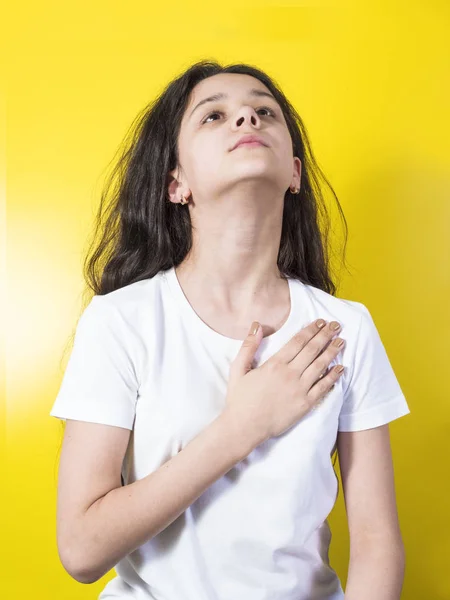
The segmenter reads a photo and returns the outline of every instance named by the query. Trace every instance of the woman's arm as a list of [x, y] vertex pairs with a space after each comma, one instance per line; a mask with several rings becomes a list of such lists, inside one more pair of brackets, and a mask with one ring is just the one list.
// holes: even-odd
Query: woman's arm
[[[110, 447], [106, 448], [104, 440], [121, 440], [121, 456], [125, 449], [123, 432], [106, 431], [99, 435], [101, 425], [93, 429], [83, 422], [77, 427], [78, 439], [72, 444], [68, 437], [62, 456], [62, 471], [61, 488], [64, 494], [64, 511], [60, 511], [60, 550], [67, 572], [80, 583], [93, 583], [99, 580], [125, 556], [151, 539], [172, 523], [211, 485], [247, 456], [258, 443], [250, 428], [236, 419], [230, 410], [225, 410], [187, 444], [183, 449], [151, 473], [123, 487], [118, 485], [90, 504], [88, 508], [81, 510], [80, 499], [92, 493], [93, 483], [86, 492], [86, 479], [98, 469], [100, 484], [96, 483], [95, 490], [104, 485], [109, 476], [110, 484], [118, 481], [121, 464], [118, 459], [119, 452]], [[67, 465], [79, 459], [82, 443], [86, 459], [85, 464], [74, 473]], [[69, 487], [79, 487], [79, 481], [85, 482], [84, 493], [77, 492], [75, 501], [71, 496]], [[93, 448], [96, 443], [93, 435], [102, 438], [100, 450], [86, 456], [87, 448]], [[86, 441], [89, 430], [92, 434], [90, 440]], [[94, 465], [92, 455], [97, 459]]]
[[400, 600], [403, 582], [405, 563], [405, 554], [399, 524], [396, 504], [394, 476], [388, 424], [379, 427], [355, 432], [339, 432], [337, 441], [339, 460], [350, 538], [350, 556], [348, 578], [345, 593], [345, 600]]

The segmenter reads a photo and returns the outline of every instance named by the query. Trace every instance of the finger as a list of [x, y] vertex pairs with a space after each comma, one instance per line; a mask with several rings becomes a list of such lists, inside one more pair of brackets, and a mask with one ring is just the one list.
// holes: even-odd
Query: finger
[[328, 369], [326, 369], [322, 371], [319, 375], [318, 380], [324, 377], [327, 373]]
[[345, 370], [341, 372], [337, 371], [338, 367], [342, 367], [342, 365], [338, 365], [331, 369], [330, 372], [325, 377], [321, 379], [311, 387], [307, 394], [307, 398], [314, 404], [319, 400], [325, 397], [326, 394], [331, 391], [332, 388], [343, 374]]
[[[302, 384], [308, 390], [317, 382], [326, 377], [328, 375], [321, 376], [321, 374], [329, 370], [331, 364], [345, 347], [345, 341], [341, 338], [337, 338], [328, 345], [325, 351], [321, 354], [305, 369], [301, 375]], [[337, 345], [342, 342], [341, 346]]]
[[334, 388], [336, 384], [333, 384], [328, 391], [328, 392], [325, 393], [323, 397], [319, 399], [316, 403], [314, 403], [311, 409], [313, 411], [318, 409], [326, 400], [326, 399], [331, 392]]
[[[319, 357], [327, 352], [334, 337], [340, 329], [333, 329], [333, 324], [337, 322], [332, 322], [322, 329], [322, 331], [312, 338], [296, 356], [295, 355], [288, 365], [289, 367], [298, 371], [300, 377], [304, 371]], [[329, 362], [323, 360], [317, 364], [321, 369], [316, 370], [314, 373], [314, 382], [318, 377], [319, 373], [329, 365]]]
[[[277, 362], [285, 364], [289, 364], [297, 355], [304, 348], [314, 339], [320, 336], [323, 342], [319, 341], [317, 344], [318, 350], [323, 348], [324, 342], [328, 339], [327, 335], [323, 336], [322, 332], [327, 329], [326, 322], [322, 319], [318, 319], [318, 320], [303, 328], [299, 331], [277, 352], [266, 362]], [[318, 325], [319, 321], [324, 323], [323, 328]]]

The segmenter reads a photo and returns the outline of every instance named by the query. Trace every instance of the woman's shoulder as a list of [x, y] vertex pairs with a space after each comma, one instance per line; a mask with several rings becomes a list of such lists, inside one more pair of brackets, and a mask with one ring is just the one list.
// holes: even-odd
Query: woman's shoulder
[[[140, 280], [104, 294], [94, 295], [85, 310], [89, 319], [101, 322], [122, 336], [128, 334], [132, 337], [148, 341], [155, 334], [154, 319], [161, 316], [161, 311], [164, 304], [162, 297], [164, 293], [163, 281], [160, 272], [154, 277]], [[149, 337], [147, 333], [153, 330], [153, 335]]]
[[362, 317], [367, 316], [368, 310], [364, 303], [358, 301], [333, 295], [321, 289], [305, 283], [300, 282], [308, 294], [313, 304], [317, 306], [318, 310], [323, 310], [327, 311], [337, 319], [342, 319], [343, 321], [354, 320], [359, 321]]
[[97, 305], [103, 307], [107, 311], [109, 306], [112, 310], [116, 309], [123, 315], [130, 315], [134, 314], [141, 309], [149, 309], [153, 303], [162, 292], [162, 284], [163, 272], [160, 272], [153, 277], [140, 280], [124, 286], [103, 295], [95, 295], [93, 299]]

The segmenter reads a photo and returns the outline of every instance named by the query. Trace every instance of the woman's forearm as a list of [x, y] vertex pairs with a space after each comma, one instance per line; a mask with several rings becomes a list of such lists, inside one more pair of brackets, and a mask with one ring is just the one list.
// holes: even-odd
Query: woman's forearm
[[250, 453], [256, 442], [249, 434], [245, 435], [242, 426], [236, 424], [229, 411], [225, 411], [184, 447], [180, 452], [147, 476], [130, 484], [113, 490], [90, 507], [80, 522], [77, 540], [72, 541], [78, 558], [73, 563], [71, 575], [82, 583], [93, 583], [115, 566], [119, 560], [155, 536], [173, 522], [183, 512], [210, 486]]
[[400, 600], [403, 583], [405, 566], [405, 555], [402, 541], [383, 540], [385, 541], [371, 541], [359, 546], [358, 551], [350, 552], [349, 570], [345, 594], [345, 600]]

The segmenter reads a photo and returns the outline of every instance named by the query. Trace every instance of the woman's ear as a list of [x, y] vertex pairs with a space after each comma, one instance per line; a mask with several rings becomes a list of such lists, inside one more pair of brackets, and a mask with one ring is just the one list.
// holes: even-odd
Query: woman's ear
[[297, 187], [295, 188], [300, 189], [301, 185], [301, 183], [302, 163], [298, 157], [294, 157], [294, 165], [293, 176], [291, 184], [291, 186]]
[[168, 197], [171, 202], [175, 203], [179, 202], [179, 198], [177, 199], [176, 195], [179, 185], [179, 183], [172, 173], [170, 173], [168, 177], [168, 181], [167, 190]]
[[178, 174], [176, 170], [171, 172], [168, 176], [168, 180], [167, 191], [169, 200], [173, 203], [180, 203], [183, 195], [186, 200], [191, 194], [191, 190], [182, 184], [177, 178]]

